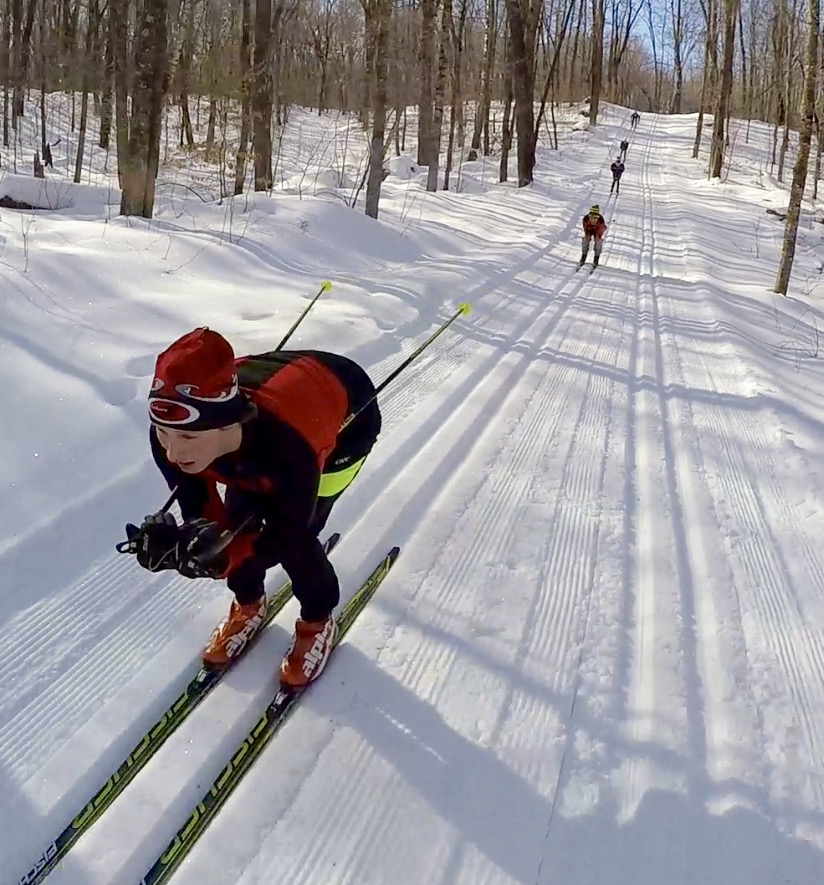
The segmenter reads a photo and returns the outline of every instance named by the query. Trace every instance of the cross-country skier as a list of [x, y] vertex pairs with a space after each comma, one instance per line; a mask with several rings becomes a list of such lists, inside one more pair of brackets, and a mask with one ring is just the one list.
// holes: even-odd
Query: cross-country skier
[[623, 162], [626, 158], [626, 156], [629, 146], [629, 141], [625, 139], [621, 141], [620, 146], [620, 158]]
[[636, 111], [634, 111], [630, 119], [631, 123], [631, 127], [633, 130], [636, 129], [640, 121], [640, 114]]
[[[293, 582], [293, 592], [301, 606], [292, 643], [280, 666], [280, 682], [286, 687], [302, 687], [321, 673], [331, 649], [336, 627], [332, 613], [339, 600], [339, 581], [318, 539], [335, 501], [354, 479], [380, 433], [381, 418], [372, 381], [360, 366], [343, 356], [320, 351], [277, 351], [236, 358], [229, 342], [215, 331], [200, 327], [178, 339], [158, 357], [149, 400], [151, 452], [170, 489], [176, 487], [183, 523], [164, 511], [146, 519], [141, 527], [126, 527], [139, 563], [148, 570], [175, 569], [187, 577], [225, 578], [235, 596], [227, 617], [214, 631], [202, 655], [205, 667], [220, 668], [229, 664], [261, 626], [266, 610], [265, 571], [280, 562]], [[237, 533], [224, 551], [210, 556], [208, 552], [227, 531]], [[224, 502], [218, 494], [217, 484], [225, 485]]]
[[619, 156], [611, 165], [611, 169], [613, 178], [610, 193], [611, 196], [614, 190], [616, 195], [618, 195], [620, 191], [620, 180], [625, 168], [624, 164]]
[[583, 217], [582, 226], [583, 230], [582, 245], [582, 253], [579, 265], [580, 268], [585, 264], [588, 254], [591, 240], [594, 250], [593, 269], [598, 267], [603, 245], [603, 238], [607, 228], [606, 222], [600, 211], [599, 205], [595, 204], [590, 209], [588, 214]]

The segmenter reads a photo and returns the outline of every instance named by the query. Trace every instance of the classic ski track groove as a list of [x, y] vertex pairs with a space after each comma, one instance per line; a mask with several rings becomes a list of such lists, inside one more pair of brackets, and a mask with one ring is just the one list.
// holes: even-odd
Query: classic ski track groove
[[[481, 344], [475, 337], [476, 332], [490, 337], [488, 343], [504, 351], [512, 337], [527, 329], [533, 318], [541, 315], [560, 298], [570, 283], [577, 283], [576, 291], [584, 284], [585, 278], [576, 279], [570, 267], [567, 278], [561, 285], [547, 291], [539, 285], [545, 280], [552, 281], [566, 263], [552, 252], [558, 243], [542, 244], [508, 269], [498, 284], [491, 287], [488, 281], [465, 293], [458, 293], [459, 297], [472, 305], [467, 333], [441, 339], [432, 354], [424, 355], [420, 364], [411, 366], [407, 384], [387, 391], [381, 406], [388, 422], [401, 419], [412, 413], [420, 402], [421, 393], [427, 394], [438, 389], [443, 381], [443, 365], [449, 363], [463, 363], [478, 350]], [[520, 296], [512, 291], [512, 284], [521, 274], [531, 271], [536, 277], [533, 284], [539, 292], [538, 303], [530, 318], [520, 319], [526, 309], [519, 304]], [[385, 368], [389, 372], [397, 362], [399, 357], [392, 355], [370, 369], [379, 380]], [[484, 308], [494, 294], [501, 299], [484, 314]], [[538, 272], [536, 265], [547, 259], [550, 263]], [[513, 323], [517, 323], [516, 330], [512, 331]]]
[[[699, 640], [691, 682], [699, 688], [704, 701], [702, 711], [692, 709], [689, 727], [693, 753], [691, 786], [705, 801], [722, 792], [724, 782], [734, 783], [735, 777], [752, 782], [753, 776], [766, 789], [763, 727], [752, 688], [740, 598], [732, 570], [719, 574], [716, 565], [727, 561], [724, 538], [712, 523], [722, 524], [708, 477], [714, 466], [708, 463], [707, 442], [698, 428], [707, 427], [713, 437], [729, 440], [730, 409], [721, 414], [713, 405], [706, 406], [685, 396], [674, 397], [670, 421], [681, 444], [673, 446], [676, 457], [673, 467], [679, 491], [693, 599], [694, 629]], [[666, 287], [655, 283], [656, 298], [662, 320], [662, 340], [670, 357], [665, 364], [664, 380], [666, 389], [691, 387], [691, 370], [697, 382], [712, 381], [710, 389], [724, 391], [724, 385], [715, 379], [714, 367], [725, 355], [709, 351], [706, 345], [690, 342], [690, 356], [683, 356], [684, 342], [676, 332], [677, 302], [668, 297]], [[686, 252], [682, 243], [678, 264], [683, 273], [686, 265]], [[751, 801], [752, 790], [746, 796], [733, 788], [737, 799]], [[741, 769], [739, 760], [746, 745], [745, 769]], [[671, 242], [660, 230], [659, 224], [655, 226], [663, 242]], [[709, 779], [705, 782], [700, 770], [705, 767]], [[730, 757], [730, 748], [734, 746], [737, 752]], [[706, 422], [705, 412], [715, 420]]]
[[[595, 783], [605, 778], [600, 767], [605, 764], [615, 769], [620, 763], [613, 757], [606, 760], [580, 760], [576, 741], [592, 729], [578, 722], [594, 703], [600, 716], [623, 723], [629, 718], [625, 708], [633, 702], [622, 682], [624, 671], [637, 662], [639, 651], [637, 642], [634, 657], [626, 647], [626, 639], [615, 638], [615, 627], [620, 627], [619, 635], [628, 636], [632, 629], [627, 622], [629, 606], [638, 607], [638, 596], [632, 592], [639, 566], [633, 566], [631, 540], [640, 534], [633, 527], [633, 513], [626, 502], [641, 496], [637, 490], [647, 483], [647, 474], [636, 469], [639, 453], [645, 453], [646, 438], [639, 443], [639, 395], [644, 393], [641, 379], [648, 377], [649, 352], [641, 353], [648, 334], [641, 279], [646, 263], [652, 260], [652, 243], [647, 224], [649, 194], [642, 182], [641, 193], [645, 206], [640, 223], [634, 227], [634, 236], [626, 237], [628, 256], [637, 250], [636, 291], [629, 298], [614, 284], [610, 303], [599, 307], [605, 323], [618, 326], [618, 342], [626, 341], [625, 323], [635, 309], [635, 327], [624, 362], [618, 349], [603, 363], [605, 388], [609, 391], [601, 424], [607, 428], [600, 468], [602, 489], [613, 479], [606, 474], [610, 460], [620, 472], [617, 482], [625, 503], [620, 517], [599, 509], [596, 530], [596, 550], [618, 544], [624, 552], [623, 573], [605, 574], [599, 562], [593, 561], [588, 578], [587, 607], [577, 631], [578, 659], [569, 705], [564, 718], [564, 745], [560, 756], [544, 838], [544, 849], [538, 861], [535, 883], [563, 881], [569, 873], [555, 871], [559, 850], [552, 826], [567, 789], [574, 781], [579, 794], [587, 794]], [[608, 709], [604, 710], [604, 682], [609, 677], [615, 687], [607, 692]], [[621, 414], [619, 388], [626, 388], [624, 408]], [[612, 450], [611, 440], [618, 444], [624, 439], [623, 452]], [[590, 621], [598, 622], [593, 639], [589, 637]], [[635, 762], [629, 762], [629, 779], [634, 777]], [[649, 163], [651, 140], [644, 154]], [[604, 267], [618, 262], [618, 255]], [[589, 662], [587, 673], [582, 669], [585, 661]], [[622, 591], [616, 592], [615, 585], [622, 585]]]
[[[685, 651], [682, 626], [684, 600], [679, 587], [679, 503], [671, 474], [670, 418], [662, 382], [664, 358], [660, 342], [661, 328], [654, 284], [655, 263], [654, 198], [649, 177], [653, 140], [649, 137], [641, 170], [640, 197], [642, 205], [637, 284], [635, 363], [632, 378], [632, 439], [627, 448], [627, 471], [634, 476], [632, 483], [637, 499], [629, 535], [635, 540], [629, 551], [629, 587], [633, 596], [634, 610], [628, 692], [624, 720], [630, 744], [638, 749], [623, 760], [620, 779], [625, 786], [620, 818], [632, 816], [647, 789], [656, 786], [678, 786], [683, 776], [677, 765], [670, 763], [665, 771], [657, 760], [662, 750], [679, 758], [687, 755], [684, 736], [688, 710], [671, 705], [676, 698], [686, 698], [683, 670]], [[659, 712], [669, 706], [670, 714], [665, 721]]]
[[[13, 701], [16, 711], [0, 730], [0, 744], [5, 762], [19, 766], [27, 777], [32, 772], [24, 768], [26, 758], [37, 758], [36, 752], [41, 743], [54, 740], [54, 735], [38, 727], [50, 721], [60, 721], [69, 740], [73, 722], [79, 728], [104, 703], [114, 697], [133, 676], [127, 663], [133, 659], [136, 644], [146, 654], [157, 654], [179, 631], [181, 622], [195, 605], [209, 600], [192, 600], [192, 587], [181, 577], [164, 586], [159, 578], [142, 587], [143, 593], [132, 596], [119, 610], [132, 609], [132, 613], [118, 623], [113, 631], [106, 631], [106, 625], [115, 612], [109, 610], [104, 617], [94, 617], [108, 597], [117, 606], [119, 592], [133, 574], [134, 565], [115, 562], [104, 581], [86, 580], [92, 591], [89, 596], [79, 595], [73, 608], [65, 597], [50, 615], [48, 624], [27, 650], [58, 644], [72, 624], [92, 622], [87, 638], [82, 626], [72, 633], [63, 657], [42, 667], [42, 675]], [[0, 667], [0, 682], [5, 678], [4, 670], [12, 668], [14, 659], [10, 658], [8, 667]], [[56, 667], [61, 674], [49, 681], [49, 673]], [[157, 604], [157, 594], [163, 591], [163, 607]], [[170, 686], [169, 701], [173, 698], [176, 686]], [[42, 689], [37, 683], [47, 680]], [[94, 647], [96, 655], [87, 654]], [[33, 695], [27, 706], [24, 700]]]
[[[747, 686], [736, 685], [737, 691], [746, 690], [749, 704], [756, 713], [759, 737], [753, 753], [761, 762], [760, 778], [766, 780], [770, 773], [763, 770], [767, 747], [799, 741], [799, 735], [807, 735], [809, 759], [820, 759], [824, 753], [824, 736], [814, 711], [824, 709], [824, 654], [821, 629], [807, 624], [793, 577], [798, 571], [784, 558], [784, 549], [770, 524], [768, 512], [780, 512], [802, 552], [805, 568], [804, 583], [812, 588], [824, 585], [824, 569], [813, 539], [788, 500], [779, 478], [781, 469], [775, 462], [775, 447], [766, 440], [764, 421], [757, 421], [735, 405], [723, 409], [711, 402], [692, 405], [692, 410], [701, 415], [710, 433], [724, 441], [723, 454], [730, 468], [717, 473], [716, 487], [734, 508], [734, 523], [746, 533], [739, 546], [729, 552], [734, 587], [738, 572], [745, 587], [751, 588], [747, 609], [757, 620], [759, 637], [747, 647], [747, 627], [741, 623], [742, 643], [751, 662], [763, 665], [763, 675], [750, 671]], [[783, 788], [793, 802], [809, 790], [817, 807], [824, 805], [824, 786], [816, 779], [799, 776], [796, 782]], [[727, 343], [723, 350], [726, 360], [735, 360], [739, 370], [734, 375], [743, 379], [757, 375], [738, 349]], [[704, 355], [700, 373], [713, 381], [713, 389], [723, 389], [716, 363]], [[785, 734], [768, 742], [764, 742], [765, 716]], [[770, 667], [760, 651], [766, 644], [781, 667]], [[711, 320], [716, 319], [704, 291], [700, 290], [703, 309]], [[767, 482], [756, 487], [751, 477], [753, 460], [759, 477]], [[771, 409], [766, 410], [772, 426], [781, 426]], [[783, 714], [764, 709], [780, 702]], [[786, 763], [776, 758], [773, 763], [786, 770]], [[773, 688], [763, 684], [765, 676]], [[716, 633], [708, 631], [707, 636], [714, 638]]]

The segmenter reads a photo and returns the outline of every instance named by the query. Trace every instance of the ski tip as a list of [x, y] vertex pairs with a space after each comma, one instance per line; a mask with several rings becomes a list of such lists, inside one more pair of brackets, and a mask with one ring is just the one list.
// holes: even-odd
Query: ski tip
[[394, 560], [399, 556], [400, 552], [400, 546], [395, 546], [390, 549], [386, 555], [386, 559]]

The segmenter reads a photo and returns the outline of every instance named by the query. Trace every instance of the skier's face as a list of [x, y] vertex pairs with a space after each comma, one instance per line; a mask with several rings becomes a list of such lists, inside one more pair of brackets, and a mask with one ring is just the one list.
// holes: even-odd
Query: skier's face
[[196, 474], [206, 469], [215, 459], [239, 446], [241, 430], [239, 423], [224, 428], [196, 431], [187, 431], [155, 426], [157, 438], [164, 450], [169, 461], [186, 473]]

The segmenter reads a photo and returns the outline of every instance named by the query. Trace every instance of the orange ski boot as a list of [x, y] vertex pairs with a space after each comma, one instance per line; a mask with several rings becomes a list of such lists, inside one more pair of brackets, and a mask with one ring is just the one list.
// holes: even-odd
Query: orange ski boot
[[302, 689], [320, 675], [325, 666], [333, 646], [337, 628], [334, 617], [330, 614], [326, 620], [311, 622], [297, 619], [294, 636], [289, 650], [284, 657], [280, 669], [280, 682], [284, 689]]
[[264, 596], [259, 600], [247, 605], [241, 605], [234, 599], [232, 603], [229, 614], [214, 631], [202, 655], [203, 664], [206, 669], [223, 669], [242, 653], [251, 638], [260, 630], [266, 614], [267, 600]]

